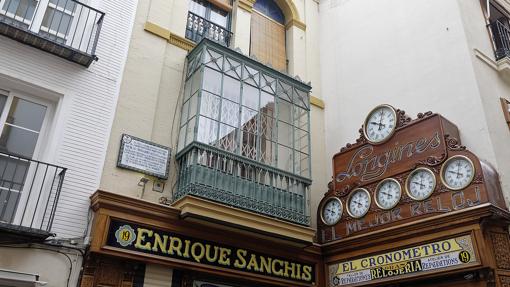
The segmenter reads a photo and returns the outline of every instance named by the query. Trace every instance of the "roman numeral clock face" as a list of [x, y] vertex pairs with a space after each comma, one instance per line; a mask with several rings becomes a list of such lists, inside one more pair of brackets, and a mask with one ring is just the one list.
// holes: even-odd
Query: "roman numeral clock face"
[[352, 191], [348, 199], [348, 206], [347, 210], [350, 216], [354, 218], [361, 218], [369, 211], [371, 203], [371, 198], [369, 192], [363, 188], [359, 188]]
[[472, 161], [468, 158], [464, 156], [457, 155], [450, 158], [444, 163], [441, 169], [441, 179], [448, 188], [452, 190], [458, 190], [462, 189], [466, 187], [473, 181], [474, 175], [475, 170]]
[[436, 186], [436, 179], [434, 173], [430, 170], [426, 168], [418, 168], [411, 172], [406, 181], [406, 190], [408, 194], [411, 198], [419, 201], [427, 199], [433, 193]]
[[343, 211], [343, 207], [342, 203], [338, 198], [334, 197], [330, 199], [323, 205], [321, 213], [321, 218], [324, 224], [328, 225], [329, 226], [336, 224], [340, 219]]
[[396, 127], [396, 112], [394, 108], [388, 105], [380, 105], [372, 110], [367, 117], [364, 124], [364, 134], [368, 141], [375, 144], [384, 142], [388, 140], [394, 132]]

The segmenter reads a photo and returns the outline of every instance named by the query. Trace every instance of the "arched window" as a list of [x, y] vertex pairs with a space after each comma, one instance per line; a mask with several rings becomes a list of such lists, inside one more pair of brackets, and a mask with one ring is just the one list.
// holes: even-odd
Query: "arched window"
[[257, 0], [254, 4], [254, 12], [252, 13], [251, 24], [250, 54], [255, 56], [260, 61], [265, 64], [268, 63], [277, 70], [284, 71], [287, 69], [286, 45], [285, 32], [285, 19], [282, 11], [275, 2], [274, 0]]

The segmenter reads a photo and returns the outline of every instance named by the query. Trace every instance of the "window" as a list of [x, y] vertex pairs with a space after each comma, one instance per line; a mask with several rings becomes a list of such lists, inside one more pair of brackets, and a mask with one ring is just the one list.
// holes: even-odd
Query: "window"
[[54, 36], [60, 43], [66, 43], [72, 23], [76, 8], [76, 2], [72, 0], [0, 0], [0, 17], [3, 15], [12, 19], [14, 24], [16, 24], [23, 28], [32, 30], [34, 32], [42, 34], [46, 36]]
[[488, 13], [489, 17], [489, 29], [492, 39], [496, 60], [502, 59], [502, 58], [510, 56], [510, 17], [508, 13], [494, 1], [490, 1], [487, 13]]
[[[27, 174], [37, 174], [37, 172], [29, 160], [36, 157], [40, 147], [45, 124], [48, 113], [49, 105], [42, 101], [37, 100], [15, 93], [10, 93], [0, 90], [0, 205], [0, 221], [7, 222], [13, 222], [18, 205], [23, 204], [24, 199], [21, 198], [22, 191], [26, 186]], [[38, 178], [30, 177], [31, 184], [37, 184]]]
[[186, 32], [186, 37], [194, 42], [198, 42], [205, 37], [218, 42], [226, 46], [229, 45], [231, 36], [230, 27], [230, 16], [228, 12], [219, 8], [208, 2], [203, 0], [190, 0], [189, 5], [189, 9]]
[[185, 82], [185, 93], [181, 121], [178, 152], [193, 141], [193, 131], [198, 122], [196, 138], [197, 141], [280, 169], [306, 177], [310, 176], [309, 139], [309, 116], [308, 93], [288, 83], [249, 65], [228, 57], [223, 60], [223, 56], [213, 50], [207, 50], [205, 57], [205, 65], [202, 72], [196, 72]]
[[254, 11], [251, 17], [251, 29], [250, 54], [255, 56], [259, 61], [265, 64], [268, 63], [277, 70], [282, 71], [287, 71], [286, 45], [284, 20], [284, 15], [282, 11], [273, 0], [257, 0], [254, 4]]

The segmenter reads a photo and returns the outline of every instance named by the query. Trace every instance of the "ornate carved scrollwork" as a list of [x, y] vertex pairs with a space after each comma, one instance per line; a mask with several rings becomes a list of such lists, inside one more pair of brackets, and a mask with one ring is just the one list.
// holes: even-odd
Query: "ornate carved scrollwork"
[[484, 178], [482, 174], [481, 173], [477, 173], [474, 178], [472, 182], [472, 183], [483, 184], [484, 182]]
[[445, 140], [448, 150], [455, 151], [462, 151], [466, 150], [466, 147], [460, 144], [459, 140], [447, 134], [445, 136]]
[[417, 116], [418, 119], [422, 119], [426, 117], [428, 117], [434, 114], [433, 113], [432, 111], [428, 111], [424, 113], [418, 113]]
[[438, 165], [442, 163], [447, 157], [446, 153], [444, 153], [439, 156], [430, 156], [423, 160], [418, 161], [418, 164], [423, 165], [429, 166], [429, 167]]

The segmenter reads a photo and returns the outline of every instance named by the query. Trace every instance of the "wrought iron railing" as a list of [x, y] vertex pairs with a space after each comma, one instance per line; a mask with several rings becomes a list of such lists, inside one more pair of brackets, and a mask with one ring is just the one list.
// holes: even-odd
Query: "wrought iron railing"
[[510, 28], [506, 26], [501, 22], [496, 20], [489, 25], [492, 33], [494, 46], [495, 46], [495, 55], [497, 61], [505, 57], [510, 57]]
[[203, 38], [207, 38], [228, 47], [232, 38], [233, 33], [228, 30], [224, 27], [220, 26], [201, 17], [189, 11], [188, 14], [186, 29], [186, 38], [196, 43], [200, 42]]
[[178, 187], [172, 199], [175, 201], [187, 195], [192, 195], [284, 220], [304, 225], [309, 225], [309, 190], [310, 180], [297, 176], [240, 156], [217, 149], [211, 146], [195, 142], [176, 156], [180, 167]]
[[0, 153], [0, 225], [4, 226], [7, 225], [16, 228], [20, 227], [45, 231], [50, 232], [54, 218], [65, 174], [67, 169], [59, 166], [13, 155], [4, 153]]
[[59, 45], [93, 56], [95, 56], [95, 52], [104, 17], [104, 13], [94, 8], [75, 0], [49, 0], [47, 5], [42, 5], [43, 1], [27, 0], [0, 0], [0, 23], [9, 25], [41, 37]]

